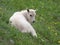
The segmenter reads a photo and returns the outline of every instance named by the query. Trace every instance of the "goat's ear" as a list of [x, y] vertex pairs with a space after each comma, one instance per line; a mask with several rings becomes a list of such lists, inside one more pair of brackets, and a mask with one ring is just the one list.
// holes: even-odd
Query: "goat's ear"
[[29, 9], [27, 9], [27, 12], [29, 12]]
[[35, 12], [37, 11], [35, 10], [34, 10]]

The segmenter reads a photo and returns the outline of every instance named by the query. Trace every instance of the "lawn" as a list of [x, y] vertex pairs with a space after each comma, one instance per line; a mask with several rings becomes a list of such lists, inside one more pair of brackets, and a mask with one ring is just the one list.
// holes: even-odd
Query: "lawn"
[[[0, 0], [0, 45], [60, 45], [60, 0]], [[24, 9], [28, 9], [26, 8], [30, 8], [38, 10], [35, 12], [37, 13], [36, 18], [36, 22], [33, 24], [32, 24], [36, 31], [38, 36], [37, 38], [33, 37], [29, 34], [24, 34], [20, 32], [18, 32], [20, 31], [14, 28], [16, 27], [12, 27], [9, 25], [9, 21], [10, 15], [11, 17], [13, 13], [17, 11], [23, 10]]]

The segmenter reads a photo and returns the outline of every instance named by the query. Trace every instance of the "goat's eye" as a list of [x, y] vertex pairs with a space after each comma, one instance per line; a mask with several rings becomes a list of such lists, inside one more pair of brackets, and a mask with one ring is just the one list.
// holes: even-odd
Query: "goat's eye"
[[30, 15], [31, 17], [33, 16], [31, 15]]

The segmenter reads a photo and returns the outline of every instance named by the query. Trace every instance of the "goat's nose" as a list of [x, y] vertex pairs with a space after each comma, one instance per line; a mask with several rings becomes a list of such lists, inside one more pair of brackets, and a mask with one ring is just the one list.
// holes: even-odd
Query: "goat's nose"
[[33, 23], [35, 22], [34, 20]]

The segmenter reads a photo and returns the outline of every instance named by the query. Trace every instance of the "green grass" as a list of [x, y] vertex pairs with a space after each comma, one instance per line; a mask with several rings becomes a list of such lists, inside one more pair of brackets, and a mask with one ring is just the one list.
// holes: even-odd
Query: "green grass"
[[[60, 0], [0, 0], [0, 45], [60, 45]], [[33, 26], [35, 29], [37, 33], [38, 37], [36, 38], [33, 37], [29, 34], [23, 34], [20, 32], [18, 31], [20, 30], [15, 29], [15, 28], [10, 26], [8, 22], [10, 17], [14, 12], [19, 11], [25, 9], [26, 9], [29, 8], [37, 9], [36, 13], [37, 13], [36, 17], [36, 21], [33, 25]]]

